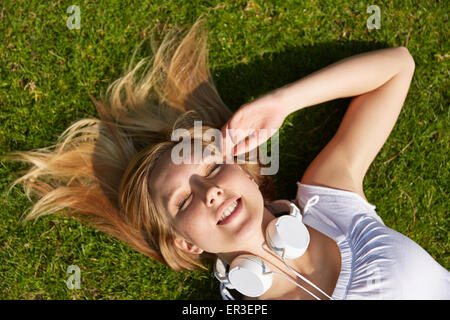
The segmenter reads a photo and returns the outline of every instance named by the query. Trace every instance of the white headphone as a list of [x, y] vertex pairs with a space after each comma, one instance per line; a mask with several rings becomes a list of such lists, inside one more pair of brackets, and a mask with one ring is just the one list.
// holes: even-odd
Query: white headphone
[[[214, 266], [214, 274], [221, 283], [222, 296], [233, 299], [230, 293], [224, 287], [231, 289], [235, 289], [245, 296], [254, 297], [262, 296], [272, 285], [272, 277], [274, 273], [279, 274], [303, 289], [317, 299], [321, 300], [315, 295], [282, 273], [272, 272], [262, 259], [256, 256], [247, 254], [237, 256], [230, 264], [228, 274], [226, 271], [226, 263], [218, 258]], [[302, 214], [295, 204], [290, 202], [290, 215], [285, 215], [271, 221], [268, 225], [266, 231], [266, 242], [271, 250], [280, 257], [288, 268], [299, 277], [311, 285], [330, 299], [332, 298], [311, 282], [291, 268], [287, 263], [285, 259], [293, 259], [299, 257], [304, 254], [308, 247], [310, 240], [310, 236], [308, 231], [302, 220]], [[316, 195], [309, 199], [304, 210], [304, 214], [312, 206], [318, 202], [320, 196]]]

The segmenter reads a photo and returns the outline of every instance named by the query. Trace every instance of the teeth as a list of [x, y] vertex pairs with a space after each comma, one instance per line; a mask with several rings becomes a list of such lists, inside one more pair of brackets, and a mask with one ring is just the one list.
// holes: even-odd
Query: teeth
[[223, 214], [220, 220], [221, 221], [222, 221], [232, 213], [236, 207], [238, 203], [236, 202], [238, 201], [234, 201], [234, 203], [227, 208]]

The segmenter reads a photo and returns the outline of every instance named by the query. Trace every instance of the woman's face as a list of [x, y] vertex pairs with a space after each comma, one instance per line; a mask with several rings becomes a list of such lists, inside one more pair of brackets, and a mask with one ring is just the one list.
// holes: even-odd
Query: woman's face
[[[169, 150], [161, 157], [153, 171], [150, 182], [153, 198], [157, 201], [157, 205], [173, 218], [177, 230], [180, 234], [174, 243], [185, 251], [199, 253], [203, 250], [212, 253], [218, 253], [235, 252], [243, 249], [255, 233], [261, 230], [264, 207], [263, 197], [257, 185], [239, 165], [234, 163], [219, 163], [225, 161], [214, 161], [214, 156], [204, 159], [198, 164], [178, 164], [172, 163]], [[223, 219], [231, 210], [230, 205], [238, 203], [237, 207], [227, 218]]]

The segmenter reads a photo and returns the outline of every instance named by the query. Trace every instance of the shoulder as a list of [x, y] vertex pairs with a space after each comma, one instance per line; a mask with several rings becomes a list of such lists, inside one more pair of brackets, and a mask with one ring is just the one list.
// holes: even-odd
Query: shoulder
[[349, 177], [345, 178], [342, 174], [339, 179], [334, 179], [332, 174], [328, 177], [322, 177], [318, 174], [314, 175], [305, 175], [301, 178], [301, 183], [314, 186], [325, 187], [340, 190], [352, 192], [357, 194], [363, 198], [364, 200], [368, 202], [363, 190], [362, 187], [358, 187], [354, 184], [352, 179]]

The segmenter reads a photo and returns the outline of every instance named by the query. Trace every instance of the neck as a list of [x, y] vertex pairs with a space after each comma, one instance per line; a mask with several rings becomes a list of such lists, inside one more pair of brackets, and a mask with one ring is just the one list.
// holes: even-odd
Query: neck
[[[245, 247], [238, 251], [219, 254], [220, 258], [230, 264], [233, 260], [233, 259], [242, 254], [251, 254], [257, 256], [263, 260], [270, 269], [272, 271], [276, 273], [282, 273], [295, 281], [297, 276], [285, 266], [283, 260], [270, 250], [265, 240], [265, 233], [268, 223], [276, 218], [270, 211], [264, 208], [263, 221], [262, 219], [261, 227], [251, 240], [246, 243]], [[289, 266], [298, 272], [306, 276], [312, 269], [311, 254], [309, 247], [301, 257], [294, 259], [285, 259]], [[274, 274], [272, 285], [267, 293], [273, 296], [281, 295], [288, 290], [293, 288], [292, 284], [287, 281], [281, 276]]]

